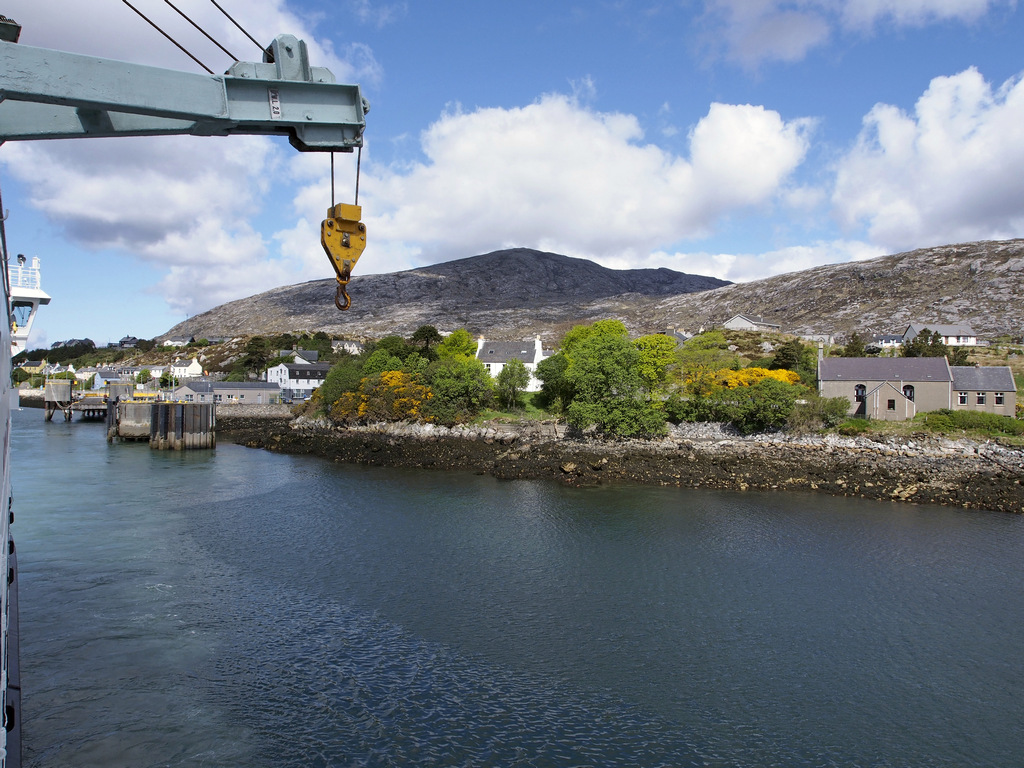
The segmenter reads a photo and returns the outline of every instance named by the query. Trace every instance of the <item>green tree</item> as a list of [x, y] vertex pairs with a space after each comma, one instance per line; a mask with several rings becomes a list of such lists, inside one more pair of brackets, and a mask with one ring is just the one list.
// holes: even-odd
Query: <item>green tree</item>
[[317, 389], [318, 399], [324, 412], [328, 412], [333, 404], [346, 392], [355, 392], [359, 387], [361, 381], [364, 377], [361, 361], [356, 357], [348, 356], [331, 367], [326, 376], [323, 383]]
[[862, 357], [866, 356], [866, 346], [864, 341], [858, 332], [853, 332], [848, 339], [841, 356], [850, 358], [855, 357]]
[[637, 364], [637, 372], [649, 398], [655, 394], [663, 392], [668, 382], [670, 368], [674, 362], [677, 343], [674, 339], [664, 334], [653, 334], [637, 338], [633, 343], [640, 353]]
[[244, 349], [244, 355], [242, 362], [245, 370], [251, 373], [259, 373], [265, 369], [270, 359], [272, 348], [269, 342], [265, 337], [259, 336], [254, 336], [248, 340]]
[[732, 418], [732, 424], [745, 434], [779, 428], [786, 424], [798, 398], [805, 390], [803, 386], [788, 384], [774, 379], [766, 378], [751, 386], [729, 390], [737, 400], [736, 409]]
[[910, 340], [904, 342], [901, 348], [901, 356], [906, 357], [938, 357], [946, 355], [946, 347], [942, 340], [942, 336], [936, 331], [931, 331], [925, 328]]
[[452, 424], [471, 420], [484, 408], [491, 404], [493, 397], [493, 387], [492, 380], [483, 364], [474, 358], [455, 356], [443, 357], [429, 366], [425, 375], [432, 397], [424, 406], [425, 413], [439, 423]]
[[457, 329], [439, 343], [436, 350], [439, 359], [458, 357], [467, 358], [475, 358], [477, 350], [477, 343], [469, 332], [464, 329]]
[[541, 396], [546, 408], [556, 410], [564, 410], [572, 400], [573, 388], [566, 375], [569, 363], [568, 359], [564, 353], [559, 352], [538, 363], [535, 374], [542, 383]]
[[442, 341], [441, 336], [434, 325], [422, 325], [415, 331], [410, 339], [410, 342], [420, 347], [421, 351], [424, 355], [428, 355], [432, 346]]
[[136, 382], [144, 385], [148, 383], [153, 377], [151, 371], [144, 367], [136, 377]]
[[401, 358], [395, 355], [385, 348], [378, 348], [369, 355], [362, 364], [362, 377], [377, 375], [385, 371], [395, 371], [402, 370], [404, 362]]
[[638, 371], [640, 352], [615, 325], [608, 323], [572, 341], [569, 365], [566, 375], [574, 390], [574, 397], [567, 410], [567, 422], [578, 429], [594, 426], [601, 432], [622, 436], [663, 433], [664, 429], [664, 416], [642, 397], [643, 382]]
[[496, 389], [499, 400], [505, 408], [512, 409], [519, 407], [519, 395], [529, 385], [530, 374], [524, 363], [517, 358], [513, 358], [504, 364], [496, 379]]
[[377, 341], [373, 348], [374, 352], [386, 351], [390, 355], [403, 360], [415, 351], [415, 348], [406, 341], [403, 337], [396, 335], [389, 335]]

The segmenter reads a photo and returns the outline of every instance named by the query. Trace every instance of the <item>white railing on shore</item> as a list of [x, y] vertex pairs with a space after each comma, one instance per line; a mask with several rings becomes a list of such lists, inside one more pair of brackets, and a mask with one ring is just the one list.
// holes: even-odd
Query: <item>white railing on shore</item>
[[20, 288], [41, 290], [41, 283], [40, 270], [37, 268], [9, 266], [8, 271], [11, 288]]

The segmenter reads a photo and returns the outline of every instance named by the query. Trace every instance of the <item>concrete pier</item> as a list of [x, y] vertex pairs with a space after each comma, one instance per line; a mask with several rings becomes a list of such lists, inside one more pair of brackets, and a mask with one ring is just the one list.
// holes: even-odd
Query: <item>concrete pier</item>
[[216, 422], [215, 405], [210, 403], [148, 402], [128, 402], [109, 403], [107, 417], [108, 441], [118, 438], [124, 440], [148, 440], [151, 448], [159, 450], [187, 450], [215, 448], [216, 440], [215, 434]]

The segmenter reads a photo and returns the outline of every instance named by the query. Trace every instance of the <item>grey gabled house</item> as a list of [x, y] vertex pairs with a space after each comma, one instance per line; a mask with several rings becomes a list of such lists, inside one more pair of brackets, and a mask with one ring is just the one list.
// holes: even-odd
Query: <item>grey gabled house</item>
[[1015, 415], [1016, 387], [1011, 370], [1005, 366], [949, 366], [945, 357], [887, 358], [820, 358], [818, 368], [818, 389], [822, 397], [847, 397], [850, 402], [849, 415], [892, 421], [912, 419], [917, 413], [943, 409], [983, 411], [1008, 416]]
[[1016, 385], [1011, 369], [1007, 366], [952, 366], [952, 409], [957, 410], [973, 410], [993, 413], [1008, 416], [1015, 416], [1016, 404]]

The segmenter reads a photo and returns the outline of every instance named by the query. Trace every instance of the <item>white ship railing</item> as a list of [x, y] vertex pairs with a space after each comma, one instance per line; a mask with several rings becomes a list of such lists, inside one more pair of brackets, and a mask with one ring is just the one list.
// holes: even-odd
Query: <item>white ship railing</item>
[[41, 290], [41, 284], [40, 269], [28, 267], [16, 267], [10, 266], [8, 271], [11, 288], [20, 288]]

